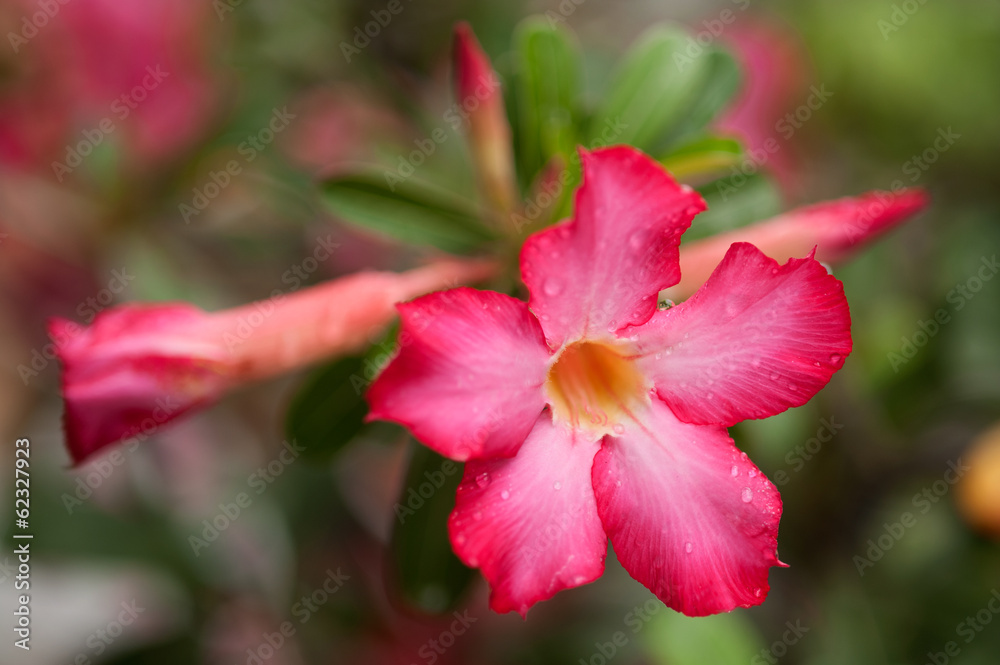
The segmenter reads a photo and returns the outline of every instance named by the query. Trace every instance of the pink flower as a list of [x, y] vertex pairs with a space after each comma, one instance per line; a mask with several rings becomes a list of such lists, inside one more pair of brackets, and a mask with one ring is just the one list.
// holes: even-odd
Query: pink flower
[[90, 327], [82, 328], [67, 320], [53, 319], [49, 328], [63, 366], [62, 390], [65, 401], [64, 425], [71, 457], [77, 464], [106, 446], [153, 433], [163, 425], [187, 413], [208, 406], [239, 385], [288, 372], [324, 358], [361, 349], [394, 317], [394, 303], [446, 286], [482, 279], [493, 273], [494, 265], [482, 261], [448, 260], [400, 274], [377, 272], [359, 273], [292, 294], [275, 293], [270, 299], [217, 313], [208, 313], [187, 304], [130, 304], [99, 313]]
[[820, 203], [796, 209], [771, 219], [686, 244], [681, 248], [680, 259], [682, 280], [666, 291], [667, 295], [676, 300], [687, 298], [706, 281], [734, 242], [748, 242], [754, 244], [768, 256], [780, 261], [807, 254], [815, 248], [815, 258], [831, 265], [846, 260], [857, 250], [925, 208], [931, 200], [922, 189], [912, 188], [891, 192], [871, 192], [861, 196]]
[[748, 243], [734, 244], [706, 284], [689, 301], [658, 312], [657, 292], [679, 282], [679, 237], [705, 205], [697, 192], [678, 184], [649, 158], [629, 146], [581, 153], [585, 181], [576, 194], [574, 219], [530, 236], [521, 252], [521, 273], [530, 293], [529, 304], [499, 293], [464, 288], [435, 293], [399, 306], [406, 344], [369, 390], [370, 418], [404, 423], [424, 444], [453, 459], [468, 461], [449, 523], [452, 546], [466, 564], [480, 569], [491, 585], [491, 608], [522, 613], [560, 590], [591, 582], [601, 576], [609, 537], [623, 566], [667, 605], [688, 615], [704, 615], [760, 604], [768, 593], [768, 568], [780, 565], [775, 546], [782, 503], [776, 489], [732, 442], [725, 428], [748, 418], [764, 418], [802, 404], [823, 387], [851, 351], [850, 316], [841, 284], [811, 257], [779, 264]]

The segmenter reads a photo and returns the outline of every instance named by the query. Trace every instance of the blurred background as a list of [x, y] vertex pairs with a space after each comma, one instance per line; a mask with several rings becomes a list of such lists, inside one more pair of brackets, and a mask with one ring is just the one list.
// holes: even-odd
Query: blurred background
[[[1000, 4], [981, 0], [648, 1], [564, 0], [557, 2], [410, 0], [360, 2], [316, 0], [5, 0], [0, 10], [0, 285], [0, 421], [2, 506], [13, 496], [14, 440], [27, 435], [32, 442], [32, 650], [24, 653], [5, 628], [0, 662], [41, 664], [584, 663], [993, 664], [1000, 653], [1000, 283], [996, 278], [1000, 246]], [[321, 184], [374, 163], [393, 170], [438, 128], [445, 132], [419, 176], [459, 195], [476, 196], [466, 143], [449, 121], [451, 35], [456, 20], [469, 21], [506, 85], [518, 72], [518, 39], [529, 16], [572, 37], [581, 54], [581, 108], [596, 109], [608, 93], [622, 57], [650, 25], [668, 21], [684, 27], [690, 49], [727, 49], [739, 64], [743, 83], [711, 125], [751, 150], [772, 138], [780, 146], [733, 195], [699, 181], [710, 207], [690, 232], [701, 236], [767, 217], [797, 205], [896, 186], [927, 188], [934, 201], [929, 210], [837, 268], [853, 313], [855, 350], [831, 384], [806, 406], [733, 428], [732, 435], [783, 493], [779, 554], [791, 567], [771, 570], [771, 594], [761, 607], [691, 620], [665, 608], [610, 557], [602, 579], [533, 607], [527, 620], [489, 612], [484, 582], [451, 559], [443, 525], [458, 477], [394, 426], [361, 427], [346, 377], [382, 363], [393, 342], [380, 340], [368, 354], [242, 389], [215, 406], [72, 469], [60, 427], [59, 370], [44, 321], [56, 315], [87, 325], [104, 308], [129, 301], [184, 300], [213, 311], [267, 297], [290, 269], [306, 266], [304, 282], [316, 283], [367, 268], [403, 270], [440, 255], [441, 250], [374, 231], [332, 208]], [[0, 605], [8, 623], [16, 604], [13, 510], [1, 510]], [[408, 520], [393, 508], [428, 476], [444, 480]], [[327, 260], [303, 264], [321, 242], [338, 246]], [[218, 519], [242, 492], [251, 498], [237, 517]], [[240, 171], [221, 183], [219, 172], [234, 159]], [[281, 456], [294, 437], [308, 452]]]

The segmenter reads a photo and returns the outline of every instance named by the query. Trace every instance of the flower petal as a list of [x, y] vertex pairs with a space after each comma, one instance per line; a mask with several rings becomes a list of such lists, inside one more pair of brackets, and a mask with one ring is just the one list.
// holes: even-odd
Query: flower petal
[[449, 520], [449, 530], [454, 549], [463, 562], [472, 567], [479, 567], [491, 586], [490, 608], [498, 612], [517, 611], [523, 616], [534, 603], [551, 597], [560, 590], [591, 582], [602, 575], [607, 548], [607, 539], [597, 514], [591, 479], [593, 459], [599, 448], [599, 441], [586, 440], [573, 430], [554, 425], [548, 412], [541, 415], [517, 455], [511, 459], [468, 462], [457, 494], [456, 507]]
[[668, 606], [689, 616], [702, 616], [760, 604], [767, 597], [769, 567], [781, 564], [777, 558], [776, 543], [782, 504], [777, 490], [733, 444], [724, 427], [689, 425], [679, 421], [665, 405], [654, 399], [648, 411], [638, 413], [636, 422], [620, 437], [606, 437], [592, 469], [598, 512], [618, 558], [626, 570]]
[[658, 312], [647, 324], [621, 332], [634, 340], [639, 368], [654, 382], [657, 393], [681, 420], [688, 423], [731, 425], [746, 419], [767, 417], [807, 402], [843, 364], [852, 347], [849, 311], [841, 283], [812, 258], [792, 259], [780, 266], [751, 244], [735, 243], [705, 285], [690, 299], [671, 309]]
[[680, 255], [682, 280], [666, 291], [666, 297], [681, 301], [697, 291], [721, 261], [732, 244], [738, 242], [749, 242], [774, 259], [781, 262], [806, 255], [816, 247], [816, 260], [833, 264], [845, 261], [862, 247], [921, 211], [929, 204], [929, 196], [921, 189], [914, 188], [890, 192], [875, 191], [856, 197], [849, 197], [799, 208], [770, 219], [724, 233], [682, 245]]
[[398, 306], [401, 315], [400, 352], [372, 385], [367, 395], [371, 408], [369, 419], [391, 420], [407, 426], [420, 442], [453, 460], [514, 456], [544, 407], [543, 388], [549, 355], [539, 324], [523, 302], [499, 293], [461, 288], [431, 294]]
[[681, 234], [687, 229], [695, 215], [706, 208], [703, 199], [689, 187], [678, 185], [661, 166], [639, 151], [626, 145], [589, 152], [581, 150], [583, 183], [576, 193], [574, 219], [528, 237], [521, 252], [521, 274], [530, 292], [530, 307], [540, 319], [546, 338], [553, 347], [582, 338], [607, 337], [609, 331], [645, 322], [655, 312], [657, 293], [680, 280], [678, 249]]
[[61, 380], [65, 406], [64, 422], [68, 447], [74, 462], [79, 463], [109, 443], [120, 442], [150, 432], [188, 412], [216, 401], [231, 384], [231, 374], [220, 338], [207, 336], [209, 316], [196, 308], [184, 305], [127, 305], [101, 312], [90, 327], [80, 328], [66, 320], [54, 319], [50, 322], [50, 334], [57, 342], [56, 350], [63, 366]]

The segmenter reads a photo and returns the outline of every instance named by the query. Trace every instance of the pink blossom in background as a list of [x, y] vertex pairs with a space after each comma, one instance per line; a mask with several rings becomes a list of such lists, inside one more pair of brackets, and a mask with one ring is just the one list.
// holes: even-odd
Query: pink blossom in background
[[222, 312], [208, 313], [187, 304], [129, 304], [102, 311], [88, 328], [62, 319], [53, 319], [49, 326], [62, 366], [62, 392], [65, 402], [64, 422], [68, 448], [77, 464], [106, 446], [156, 431], [159, 427], [187, 413], [208, 406], [239, 385], [285, 373], [326, 358], [362, 349], [395, 315], [394, 303], [444, 287], [483, 279], [493, 274], [495, 266], [487, 261], [457, 260], [442, 261], [401, 274], [377, 272], [358, 273], [291, 294], [276, 293], [272, 298]]
[[[744, 19], [726, 28], [721, 40], [733, 53], [742, 69], [743, 83], [733, 102], [713, 124], [717, 131], [735, 136], [743, 142], [747, 150], [766, 155], [765, 170], [774, 175], [786, 194], [795, 188], [795, 171], [797, 162], [794, 150], [789, 144], [788, 130], [778, 126], [787, 113], [792, 112], [808, 98], [809, 90], [806, 81], [806, 53], [790, 31], [775, 23], [766, 22], [760, 19]], [[777, 151], [764, 147], [771, 140], [780, 147]]]
[[[16, 55], [12, 61], [14, 83], [0, 94], [0, 161], [19, 167], [35, 166], [52, 173], [51, 161], [66, 162], [66, 146], [76, 146], [89, 135], [122, 144], [130, 161], [140, 166], [152, 166], [174, 157], [204, 133], [219, 100], [220, 84], [209, 58], [220, 36], [210, 5], [192, 0], [155, 0], [139, 3], [110, 0], [77, 0], [57, 4], [58, 12], [29, 38], [22, 19], [39, 11], [38, 3], [25, 0], [10, 4], [4, 12], [4, 20], [16, 36]], [[102, 130], [101, 122], [109, 119], [114, 126], [111, 132]]]
[[807, 402], [843, 364], [851, 349], [850, 318], [842, 287], [813, 257], [791, 259], [782, 266], [745, 242], [733, 245], [705, 285], [686, 302], [667, 310], [657, 310], [657, 293], [680, 281], [679, 238], [706, 204], [692, 189], [679, 185], [649, 157], [628, 146], [581, 153], [585, 180], [576, 193], [574, 218], [528, 237], [521, 253], [521, 273], [530, 294], [529, 304], [499, 293], [464, 288], [435, 293], [401, 305], [402, 335], [411, 339], [369, 389], [370, 417], [403, 423], [424, 444], [448, 457], [467, 462], [449, 525], [452, 546], [466, 565], [479, 568], [491, 585], [491, 608], [525, 614], [532, 605], [564, 589], [594, 581], [602, 574], [608, 538], [624, 568], [669, 606], [688, 615], [706, 615], [759, 604], [767, 597], [769, 567], [780, 565], [775, 547], [782, 502], [776, 489], [734, 445], [725, 428], [746, 419], [767, 417]]

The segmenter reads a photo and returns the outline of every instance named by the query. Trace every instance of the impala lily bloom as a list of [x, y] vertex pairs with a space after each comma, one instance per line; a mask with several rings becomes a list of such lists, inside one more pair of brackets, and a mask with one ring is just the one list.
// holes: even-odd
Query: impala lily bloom
[[212, 404], [235, 386], [287, 372], [328, 357], [357, 350], [369, 343], [371, 334], [388, 324], [395, 314], [394, 303], [446, 286], [483, 279], [492, 274], [495, 266], [484, 261], [448, 260], [400, 274], [377, 272], [359, 273], [288, 295], [277, 292], [271, 299], [216, 313], [208, 313], [187, 304], [140, 304], [120, 306], [100, 313], [87, 329], [61, 319], [51, 320], [50, 331], [63, 366], [62, 390], [65, 401], [64, 422], [69, 450], [77, 464], [107, 445], [148, 433], [184, 414]]
[[871, 192], [861, 196], [820, 203], [796, 209], [771, 219], [683, 245], [680, 253], [681, 281], [666, 291], [667, 296], [676, 300], [687, 298], [705, 282], [734, 242], [749, 242], [762, 250], [767, 256], [780, 261], [807, 254], [815, 248], [815, 259], [832, 265], [846, 260], [858, 249], [908, 219], [928, 205], [929, 197], [922, 189], [912, 188], [891, 192]]
[[649, 158], [629, 146], [582, 153], [583, 183], [576, 193], [574, 219], [529, 236], [521, 252], [521, 273], [530, 293], [529, 304], [499, 293], [462, 288], [428, 295], [399, 306], [406, 343], [369, 390], [370, 418], [402, 422], [422, 442], [443, 455], [467, 462], [449, 525], [452, 546], [466, 565], [480, 568], [492, 587], [491, 608], [522, 613], [560, 590], [590, 582], [601, 576], [609, 537], [624, 568], [670, 607], [689, 615], [704, 615], [760, 604], [768, 591], [768, 569], [779, 564], [775, 546], [781, 507], [778, 491], [731, 441], [725, 428], [745, 419], [767, 417], [804, 403], [823, 387], [851, 350], [850, 319], [841, 284], [811, 257], [779, 264], [748, 243], [735, 243], [707, 282], [692, 298], [671, 309], [657, 310], [657, 292], [679, 282], [679, 237], [705, 205], [698, 193], [677, 183]]

